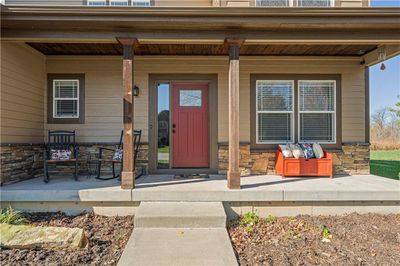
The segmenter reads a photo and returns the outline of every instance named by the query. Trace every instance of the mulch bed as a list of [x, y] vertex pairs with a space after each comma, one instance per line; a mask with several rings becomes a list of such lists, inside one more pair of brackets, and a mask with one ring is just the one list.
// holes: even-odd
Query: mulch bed
[[10, 249], [2, 249], [0, 253], [0, 265], [4, 266], [7, 265], [117, 265], [118, 261], [129, 238], [133, 229], [133, 216], [119, 217], [108, 217], [96, 215], [89, 213], [76, 216], [67, 216], [61, 213], [39, 213], [28, 215], [29, 220], [35, 225], [50, 226], [73, 227], [83, 228], [89, 240], [89, 246], [88, 250], [76, 251], [29, 250]]
[[[313, 217], [309, 216], [285, 217], [274, 219], [261, 219], [253, 226], [242, 225], [240, 219], [233, 221], [229, 228], [229, 233], [240, 265], [400, 265], [400, 215], [388, 215], [370, 214], [362, 215], [353, 213], [345, 216], [321, 216]], [[330, 231], [331, 241], [323, 241], [323, 227]]]

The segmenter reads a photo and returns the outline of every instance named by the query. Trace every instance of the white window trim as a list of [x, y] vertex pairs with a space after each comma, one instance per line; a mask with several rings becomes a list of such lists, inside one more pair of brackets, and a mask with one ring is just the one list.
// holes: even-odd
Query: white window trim
[[[129, 1], [127, 0], [110, 0], [109, 3], [110, 6], [116, 6], [118, 7], [129, 6]], [[122, 2], [122, 1], [126, 2], [126, 5], [114, 5], [111, 3], [116, 2]]]
[[[313, 143], [311, 142], [322, 144], [336, 144], [336, 130], [337, 132], [336, 124], [336, 120], [337, 104], [336, 100], [337, 86], [336, 80], [298, 80], [297, 89], [298, 87], [298, 118], [297, 116], [298, 124], [298, 142], [301, 143]], [[334, 111], [301, 111], [300, 108], [300, 83], [302, 82], [309, 82], [313, 83], [324, 82], [333, 82], [334, 86], [333, 100], [334, 104]], [[301, 141], [301, 124], [300, 115], [304, 113], [317, 113], [321, 114], [332, 113], [333, 115], [332, 125], [333, 133], [332, 131], [333, 137], [333, 141], [328, 141], [309, 140], [305, 140]]]
[[[256, 103], [256, 144], [277, 144], [294, 143], [294, 135], [295, 129], [294, 131], [295, 124], [294, 117], [295, 119], [294, 110], [295, 106], [294, 105], [295, 98], [295, 93], [294, 80], [257, 80], [256, 83], [256, 99], [255, 97]], [[292, 111], [259, 111], [258, 108], [258, 86], [259, 82], [266, 82], [264, 81], [281, 82], [286, 82], [290, 81], [292, 85]], [[259, 140], [258, 125], [258, 115], [262, 113], [287, 113], [291, 114], [291, 140], [289, 141], [280, 142], [274, 141], [261, 141]]]
[[[140, 7], [147, 7], [151, 6], [151, 0], [138, 0], [134, 1], [136, 0], [131, 0], [131, 6]], [[149, 4], [147, 5], [142, 5], [144, 6], [138, 5], [133, 4], [136, 2], [146, 2]]]
[[293, 1], [295, 0], [289, 0], [289, 6], [267, 6], [259, 5], [259, 4], [258, 0], [256, 0], [255, 5], [258, 7], [274, 8], [278, 8], [289, 7], [293, 7]]
[[[107, 6], [107, 1], [105, 0], [87, 0], [87, 5], [90, 6]], [[105, 4], [101, 5], [92, 5], [90, 4], [91, 2], [95, 3], [96, 2], [102, 2]]]
[[[329, 1], [329, 5], [326, 7], [334, 7], [334, 4], [336, 0], [327, 0]], [[302, 7], [304, 6], [300, 6], [300, 2], [303, 0], [297, 0], [298, 6], [298, 7]], [[306, 8], [317, 8], [319, 7], [305, 6], [307, 7], [303, 7]], [[318, 8], [322, 8], [324, 7], [320, 7]]]
[[[54, 79], [53, 82], [53, 118], [59, 119], [63, 119], [67, 118], [68, 119], [74, 118], [79, 118], [79, 111], [80, 113], [79, 106], [80, 86], [80, 81], [77, 79]], [[72, 98], [57, 98], [55, 97], [56, 93], [55, 83], [62, 81], [76, 81], [78, 85], [77, 88], [77, 93], [76, 97]], [[77, 115], [75, 116], [57, 116], [56, 113], [56, 101], [59, 100], [77, 100]]]

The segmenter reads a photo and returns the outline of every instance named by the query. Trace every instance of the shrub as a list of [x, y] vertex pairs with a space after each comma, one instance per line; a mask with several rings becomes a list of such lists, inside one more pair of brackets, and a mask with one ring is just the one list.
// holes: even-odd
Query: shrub
[[248, 226], [252, 226], [256, 224], [259, 220], [259, 218], [257, 214], [253, 212], [249, 212], [245, 213], [241, 222], [241, 223], [246, 225]]
[[14, 211], [10, 205], [9, 207], [2, 210], [1, 209], [0, 216], [0, 223], [4, 223], [16, 225], [26, 224], [29, 222], [27, 218], [20, 212], [18, 211]]
[[272, 215], [268, 215], [266, 218], [266, 221], [269, 223], [275, 223], [277, 221], [277, 217], [276, 217]]
[[327, 227], [324, 226], [323, 230], [322, 228], [322, 237], [325, 239], [332, 239], [332, 235], [330, 231]]

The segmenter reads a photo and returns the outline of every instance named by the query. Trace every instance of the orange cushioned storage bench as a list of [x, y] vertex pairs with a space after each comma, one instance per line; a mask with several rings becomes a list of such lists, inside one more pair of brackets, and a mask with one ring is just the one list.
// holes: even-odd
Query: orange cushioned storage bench
[[309, 159], [302, 158], [298, 159], [294, 158], [285, 158], [280, 150], [276, 150], [276, 173], [283, 177], [292, 176], [324, 176], [332, 178], [333, 177], [332, 162], [332, 155], [324, 151], [324, 157], [320, 159], [313, 158]]

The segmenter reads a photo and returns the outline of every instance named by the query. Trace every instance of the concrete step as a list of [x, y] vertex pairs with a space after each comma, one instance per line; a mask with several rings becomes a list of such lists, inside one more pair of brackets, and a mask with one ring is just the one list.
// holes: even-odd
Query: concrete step
[[196, 228], [192, 229], [186, 228], [170, 228], [166, 229], [160, 228], [135, 228], [119, 261], [118, 266], [155, 265], [180, 265], [184, 266], [197, 265], [238, 265], [228, 234], [225, 228]]
[[226, 228], [226, 221], [227, 219], [225, 211], [221, 202], [141, 202], [137, 212], [134, 217], [134, 222], [135, 228]]

